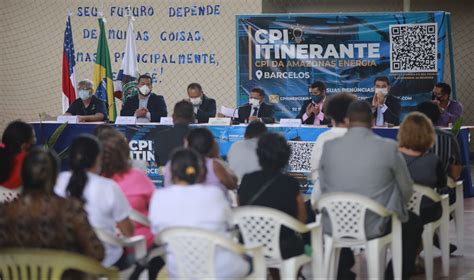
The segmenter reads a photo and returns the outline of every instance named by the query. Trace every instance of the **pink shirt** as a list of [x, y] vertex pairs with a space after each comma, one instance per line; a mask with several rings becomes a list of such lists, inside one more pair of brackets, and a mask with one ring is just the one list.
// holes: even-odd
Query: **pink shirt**
[[[324, 108], [324, 103], [325, 99], [324, 99], [319, 103], [318, 103], [320, 110], [319, 114], [315, 116], [313, 125], [320, 125], [320, 124], [324, 119], [325, 116], [323, 112], [322, 111], [323, 106]], [[302, 117], [302, 120], [303, 122], [307, 120], [310, 116], [305, 113], [304, 114]]]
[[[155, 189], [155, 186], [152, 181], [148, 178], [144, 172], [138, 169], [132, 168], [128, 172], [120, 174], [115, 174], [112, 178], [120, 187], [127, 199], [130, 205], [133, 209], [147, 217], [148, 217], [148, 210], [151, 197]], [[143, 235], [146, 237], [148, 249], [153, 243], [154, 236], [149, 228], [139, 223], [135, 223], [135, 230], [134, 235]]]

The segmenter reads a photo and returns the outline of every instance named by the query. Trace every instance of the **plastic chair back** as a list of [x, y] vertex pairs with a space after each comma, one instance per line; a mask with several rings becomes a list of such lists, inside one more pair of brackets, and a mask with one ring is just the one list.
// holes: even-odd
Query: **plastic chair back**
[[21, 190], [21, 188], [16, 189], [14, 190], [6, 188], [2, 186], [0, 186], [0, 204], [1, 204], [12, 201], [17, 198], [20, 194]]
[[60, 279], [65, 270], [73, 269], [95, 276], [105, 276], [111, 279], [118, 279], [118, 271], [115, 269], [108, 269], [103, 267], [98, 261], [76, 253], [55, 250], [43, 249], [31, 249], [7, 248], [0, 250], [0, 271], [4, 280], [15, 280], [19, 279], [26, 280], [34, 280], [38, 279], [47, 280], [53, 280]]
[[441, 199], [440, 195], [430, 187], [415, 184], [414, 187], [414, 192], [412, 195], [408, 204], [408, 209], [413, 212], [417, 215], [420, 215], [421, 203], [422, 199], [424, 196], [430, 199], [435, 202], [439, 202]]

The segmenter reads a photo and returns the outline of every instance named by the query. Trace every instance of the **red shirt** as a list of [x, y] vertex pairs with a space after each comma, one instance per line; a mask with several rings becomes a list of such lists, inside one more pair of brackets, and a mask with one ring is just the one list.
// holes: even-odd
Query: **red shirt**
[[5, 181], [4, 182], [0, 182], [0, 185], [9, 189], [16, 189], [22, 186], [21, 173], [21, 169], [25, 158], [27, 153], [25, 152], [20, 152], [14, 157], [12, 170], [11, 170], [9, 178]]

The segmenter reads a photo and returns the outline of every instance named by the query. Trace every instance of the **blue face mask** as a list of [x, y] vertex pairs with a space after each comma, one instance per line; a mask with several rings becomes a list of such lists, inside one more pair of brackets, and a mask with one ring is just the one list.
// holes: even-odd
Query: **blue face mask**
[[318, 95], [316, 96], [312, 95], [311, 98], [312, 102], [315, 103], [319, 103], [324, 99], [324, 95]]

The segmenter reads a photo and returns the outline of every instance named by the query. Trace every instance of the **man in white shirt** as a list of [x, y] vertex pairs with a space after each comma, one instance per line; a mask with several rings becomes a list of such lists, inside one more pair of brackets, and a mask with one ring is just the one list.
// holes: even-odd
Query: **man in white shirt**
[[264, 123], [257, 121], [252, 121], [247, 127], [244, 135], [245, 139], [237, 142], [232, 145], [229, 151], [228, 156], [227, 155], [230, 169], [235, 173], [238, 178], [239, 183], [244, 175], [261, 169], [259, 162], [258, 157], [256, 153], [257, 145], [260, 136], [267, 132], [267, 129]]
[[314, 210], [316, 207], [316, 203], [321, 194], [319, 182], [319, 174], [318, 174], [321, 155], [323, 150], [323, 146], [326, 141], [343, 136], [347, 132], [348, 122], [346, 115], [347, 114], [347, 110], [350, 104], [357, 99], [355, 95], [348, 93], [341, 93], [331, 96], [327, 101], [325, 109], [326, 115], [330, 118], [333, 127], [329, 130], [322, 133], [317, 139], [313, 148], [311, 156], [311, 179], [313, 183], [313, 190], [311, 196], [311, 205]]

